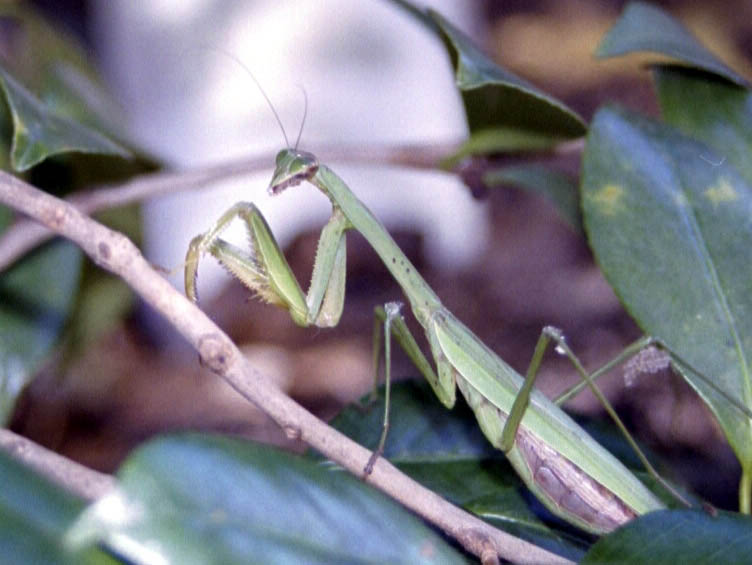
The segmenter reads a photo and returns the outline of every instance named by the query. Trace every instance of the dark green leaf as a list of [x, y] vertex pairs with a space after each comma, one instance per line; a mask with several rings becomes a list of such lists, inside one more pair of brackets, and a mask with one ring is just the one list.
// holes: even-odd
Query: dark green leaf
[[640, 2], [630, 2], [616, 23], [605, 36], [596, 50], [595, 55], [602, 58], [620, 56], [628, 53], [646, 51], [663, 55], [676, 59], [679, 63], [714, 73], [736, 84], [745, 85], [747, 81], [727, 66], [703, 46], [697, 40], [687, 29], [660, 8]]
[[74, 564], [115, 563], [112, 559], [97, 549], [85, 548], [80, 551], [72, 551], [66, 548], [63, 538], [68, 528], [86, 505], [71, 495], [51, 485], [29, 469], [0, 452], [0, 538], [0, 562], [11, 564], [42, 563], [49, 564]]
[[734, 165], [745, 178], [752, 185], [752, 93], [748, 89], [737, 86], [708, 73], [674, 66], [661, 65], [654, 68], [654, 78], [664, 119], [685, 133], [708, 144], [725, 160]]
[[55, 344], [61, 333], [75, 300], [82, 263], [82, 254], [73, 244], [66, 242], [54, 242], [30, 254], [0, 276], [0, 425], [7, 423], [12, 413], [16, 399]]
[[[575, 559], [581, 556], [582, 540], [551, 528], [538, 518], [537, 509], [545, 514], [542, 508], [531, 509], [531, 496], [501, 453], [493, 448], [483, 435], [473, 414], [461, 399], [452, 411], [448, 411], [438, 402], [429, 386], [423, 380], [402, 382], [391, 386], [390, 431], [383, 455], [404, 472], [431, 490], [500, 528], [556, 553]], [[350, 407], [342, 411], [330, 424], [366, 447], [376, 447], [381, 432], [383, 415], [383, 394], [379, 402], [365, 410], [359, 407]]]
[[491, 170], [485, 173], [483, 177], [483, 184], [490, 188], [506, 185], [512, 185], [544, 195], [549, 200], [554, 204], [565, 221], [578, 233], [583, 233], [578, 187], [571, 177], [561, 172], [537, 165], [520, 165]]
[[498, 128], [505, 128], [536, 132], [560, 139], [578, 137], [585, 133], [584, 121], [573, 111], [560, 102], [519, 77], [502, 68], [476, 47], [472, 41], [437, 12], [428, 12], [442, 31], [442, 37], [449, 52], [455, 72], [456, 83], [463, 97], [469, 125], [472, 132]]
[[371, 487], [351, 476], [333, 472], [310, 459], [239, 440], [194, 435], [159, 439], [146, 445], [130, 456], [118, 473], [121, 482], [119, 492], [95, 504], [73, 530], [71, 537], [79, 542], [106, 540], [124, 555], [132, 558], [149, 556], [158, 562], [187, 564], [195, 563], [461, 563], [464, 559], [414, 516]]
[[424, 9], [406, 0], [391, 0], [393, 4], [395, 4], [405, 11], [430, 30], [439, 34], [439, 30], [433, 20]]
[[710, 563], [741, 564], [748, 563], [752, 552], [752, 521], [749, 517], [720, 511], [715, 516], [699, 510], [683, 510], [679, 511], [658, 511], [635, 520], [611, 534], [600, 539], [589, 551], [582, 563], [657, 564], [706, 564]]
[[585, 131], [585, 124], [577, 114], [562, 103], [522, 79], [503, 69], [477, 48], [469, 38], [436, 12], [429, 11], [428, 15], [433, 19], [448, 51], [455, 73], [456, 84], [461, 93], [471, 134], [471, 144], [463, 150], [465, 155], [468, 151], [498, 152], [519, 149], [544, 148], [565, 139], [582, 136]]
[[681, 135], [673, 128], [618, 109], [608, 108], [598, 111], [589, 133], [584, 157], [582, 191], [584, 220], [590, 243], [604, 273], [626, 307], [646, 333], [660, 338], [676, 353], [713, 382], [715, 387], [694, 373], [684, 370], [685, 376], [713, 411], [743, 467], [752, 468], [751, 421], [729, 397], [746, 409], [752, 404], [750, 374], [752, 343], [752, 278], [752, 190], [740, 174], [708, 146]]
[[122, 110], [109, 95], [93, 65], [88, 60], [86, 48], [78, 42], [74, 36], [69, 34], [55, 21], [50, 22], [28, 2], [8, 2], [0, 4], [0, 15], [4, 28], [12, 31], [13, 48], [6, 51], [3, 61], [4, 68], [48, 106], [55, 113], [110, 133], [123, 132], [125, 122]]
[[[426, 461], [434, 464], [440, 458], [446, 461], [452, 461], [485, 458], [504, 459], [485, 438], [466, 404], [459, 402], [457, 407], [451, 411], [444, 409], [424, 381], [408, 380], [393, 384], [391, 389], [390, 432], [384, 453], [385, 457], [397, 463], [414, 462], [420, 463]], [[357, 406], [346, 407], [330, 424], [363, 446], [375, 446], [378, 442], [381, 432], [383, 416], [383, 388], [377, 402], [364, 408]]]
[[46, 105], [17, 81], [4, 69], [0, 66], [0, 87], [3, 91], [13, 119], [14, 130], [11, 154], [12, 168], [16, 171], [25, 171], [52, 155], [69, 152], [93, 153], [126, 157], [132, 156], [127, 149], [100, 133], [54, 112]]

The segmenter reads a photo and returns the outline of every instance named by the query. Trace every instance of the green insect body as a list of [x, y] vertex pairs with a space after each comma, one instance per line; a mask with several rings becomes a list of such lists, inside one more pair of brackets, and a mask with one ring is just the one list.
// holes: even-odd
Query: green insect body
[[[541, 502], [558, 517], [596, 534], [609, 532], [638, 515], [665, 507], [640, 481], [557, 406], [535, 389], [521, 399], [526, 405], [521, 419], [510, 424], [512, 434], [505, 437], [504, 430], [525, 379], [496, 355], [447, 310], [381, 224], [333, 171], [320, 163], [313, 154], [287, 148], [279, 153], [269, 190], [273, 195], [306, 181], [328, 196], [334, 210], [320, 237], [311, 284], [307, 296], [303, 294], [263, 217], [252, 203], [234, 205], [207, 233], [192, 240], [186, 259], [185, 285], [187, 296], [196, 301], [196, 275], [200, 256], [208, 251], [235, 276], [265, 300], [288, 309], [297, 325], [336, 326], [343, 308], [345, 272], [345, 235], [350, 228], [359, 231], [368, 241], [399, 284], [417, 321], [423, 327], [436, 367], [435, 372], [418, 348], [400, 316], [394, 321], [393, 332], [429, 382], [440, 401], [449, 409], [454, 405], [458, 387], [473, 411], [485, 436], [496, 447], [503, 450], [520, 477]], [[222, 229], [238, 216], [248, 227], [252, 250], [248, 253], [220, 239]]]

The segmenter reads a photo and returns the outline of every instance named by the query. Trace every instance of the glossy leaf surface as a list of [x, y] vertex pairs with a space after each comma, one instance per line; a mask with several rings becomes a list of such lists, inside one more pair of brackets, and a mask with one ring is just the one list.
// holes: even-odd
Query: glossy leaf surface
[[161, 438], [145, 445], [129, 457], [118, 473], [121, 486], [118, 492], [96, 504], [75, 527], [70, 537], [78, 544], [87, 545], [97, 540], [106, 541], [126, 557], [170, 563], [387, 563], [463, 563], [464, 559], [414, 516], [380, 493], [352, 476], [332, 471], [312, 460], [248, 442], [224, 438], [193, 435]]
[[582, 191], [584, 220], [589, 240], [602, 270], [624, 304], [647, 334], [658, 337], [693, 367], [711, 380], [712, 386], [696, 374], [684, 369], [685, 378], [701, 395], [715, 415], [744, 468], [752, 466], [752, 423], [735, 402], [746, 408], [752, 407], [752, 386], [750, 370], [752, 359], [752, 280], [750, 273], [752, 260], [752, 190], [741, 174], [710, 147], [688, 138], [668, 126], [614, 107], [598, 111], [589, 133], [584, 157]]

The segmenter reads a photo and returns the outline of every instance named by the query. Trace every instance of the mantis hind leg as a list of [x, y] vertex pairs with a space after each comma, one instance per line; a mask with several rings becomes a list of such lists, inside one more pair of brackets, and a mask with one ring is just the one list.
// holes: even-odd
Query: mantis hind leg
[[[567, 344], [560, 330], [547, 325], [542, 331], [537, 344], [523, 384], [514, 402], [502, 433], [502, 450], [507, 451], [513, 446], [518, 428], [528, 404], [532, 388], [545, 352], [551, 341], [555, 342], [556, 350], [567, 357], [583, 380], [554, 401], [559, 405], [587, 386], [601, 403], [646, 469], [668, 492], [683, 504], [690, 507], [691, 503], [663, 478], [658, 473], [637, 444], [608, 400], [593, 381], [623, 362], [634, 357], [654, 344], [654, 340], [644, 337], [630, 345], [615, 358], [591, 374], [587, 372], [579, 359]], [[665, 360], [655, 359], [654, 369], [669, 367], [671, 358], [667, 353]]]
[[[373, 342], [374, 382], [370, 399], [371, 403], [377, 397], [378, 373], [382, 334], [384, 341], [385, 367], [385, 409], [381, 436], [377, 447], [364, 469], [365, 475], [370, 473], [376, 460], [383, 452], [389, 427], [389, 399], [391, 379], [391, 337], [395, 338], [397, 342], [410, 359], [435, 390], [439, 387], [439, 377], [429, 361], [423, 353], [400, 313], [402, 304], [398, 302], [390, 302], [381, 307], [376, 307], [374, 311], [374, 338]], [[444, 361], [447, 366], [445, 370], [451, 370], [448, 366], [448, 362]]]
[[368, 475], [372, 472], [375, 462], [383, 453], [389, 429], [390, 395], [391, 383], [391, 341], [392, 325], [395, 320], [400, 320], [404, 323], [399, 313], [402, 304], [396, 302], [388, 302], [378, 312], [384, 315], [382, 319], [377, 313], [374, 329], [374, 386], [371, 396], [371, 401], [375, 400], [377, 392], [378, 366], [380, 343], [379, 318], [383, 322], [385, 369], [384, 414], [382, 424], [382, 430], [377, 447], [372, 453], [364, 469], [364, 474]]

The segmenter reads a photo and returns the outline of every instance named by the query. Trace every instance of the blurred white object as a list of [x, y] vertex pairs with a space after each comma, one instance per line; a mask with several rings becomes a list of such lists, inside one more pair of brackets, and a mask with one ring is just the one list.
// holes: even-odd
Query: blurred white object
[[[219, 50], [231, 53], [253, 71], [277, 109], [292, 144], [297, 136], [303, 109], [302, 85], [307, 93], [310, 108], [300, 147], [315, 153], [317, 144], [342, 145], [453, 141], [467, 132], [459, 97], [454, 89], [450, 63], [440, 42], [411, 17], [388, 2], [273, 0], [242, 2], [207, 0], [153, 0], [149, 2], [114, 1], [92, 3], [103, 65], [132, 120], [134, 138], [176, 168], [189, 168], [282, 148], [285, 140], [271, 112], [246, 71]], [[340, 165], [328, 163], [388, 227], [407, 226], [423, 230], [430, 260], [458, 268], [470, 263], [485, 246], [488, 229], [486, 211], [456, 179], [445, 174]], [[185, 193], [150, 201], [145, 208], [145, 250], [149, 260], [169, 268], [180, 267], [190, 238], [206, 230], [223, 211], [238, 200], [252, 200], [260, 207], [283, 248], [299, 231], [325, 223], [330, 210], [328, 202], [314, 189], [303, 186], [271, 200], [265, 192], [274, 166], [271, 161], [267, 172], [223, 184], [206, 191]], [[465, 30], [470, 26], [472, 3], [453, 0], [427, 2]], [[211, 299], [227, 276], [208, 260], [201, 267], [199, 289], [203, 299]], [[245, 239], [239, 225], [227, 235], [233, 241]], [[172, 282], [182, 289], [181, 273], [174, 274]]]

